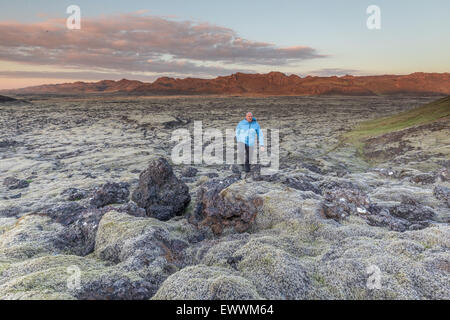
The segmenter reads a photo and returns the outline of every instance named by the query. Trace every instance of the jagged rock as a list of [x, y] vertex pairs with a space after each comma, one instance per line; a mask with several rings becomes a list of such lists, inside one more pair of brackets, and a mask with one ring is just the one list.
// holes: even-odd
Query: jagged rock
[[430, 208], [422, 205], [411, 197], [402, 197], [402, 202], [398, 205], [393, 207], [390, 211], [392, 215], [413, 222], [424, 221], [432, 219], [436, 215], [434, 211]]
[[74, 188], [67, 188], [69, 189], [65, 189], [61, 194], [63, 196], [64, 196], [67, 201], [76, 201], [84, 199], [88, 196], [89, 192], [85, 190]]
[[135, 270], [149, 266], [149, 264], [157, 264], [160, 268], [170, 264], [181, 266], [183, 265], [183, 249], [187, 247], [187, 243], [181, 239], [172, 236], [169, 231], [173, 229], [173, 226], [153, 218], [147, 218], [133, 217], [127, 214], [111, 211], [104, 215], [100, 222], [95, 245], [95, 255], [103, 260], [110, 261], [114, 263], [126, 263], [129, 268]]
[[99, 223], [105, 213], [105, 209], [89, 209], [79, 214], [66, 228], [66, 232], [58, 239], [57, 246], [62, 250], [66, 250], [71, 253], [76, 255], [85, 256], [93, 252], [95, 244], [95, 241]]
[[120, 207], [114, 209], [120, 212], [125, 212], [129, 214], [130, 215], [138, 217], [144, 217], [146, 216], [146, 212], [145, 209], [138, 207], [137, 204], [132, 201], [127, 202], [129, 203], [120, 206]]
[[55, 205], [51, 205], [47, 207], [39, 209], [34, 213], [39, 213], [45, 215], [49, 217], [55, 221], [65, 226], [67, 226], [79, 219], [80, 215], [83, 211], [87, 209], [87, 208], [77, 202], [70, 202], [68, 203], [60, 203]]
[[13, 177], [8, 177], [4, 179], [3, 184], [6, 188], [10, 190], [19, 189], [25, 188], [29, 186], [29, 182], [25, 180], [18, 179]]
[[[84, 211], [81, 218], [66, 228], [48, 217], [39, 215], [26, 215], [0, 235], [0, 297], [4, 299], [26, 299], [35, 298], [58, 299], [150, 299], [165, 279], [179, 268], [184, 267], [186, 258], [184, 252], [188, 244], [179, 232], [193, 232], [195, 230], [181, 221], [176, 225], [170, 225], [152, 218], [139, 218], [113, 211], [102, 213], [106, 208]], [[87, 254], [89, 250], [85, 252], [71, 249], [70, 242], [78, 244], [78, 249], [82, 248], [81, 244], [92, 244], [93, 237], [96, 245], [94, 253], [86, 257], [68, 255], [66, 253]], [[80, 288], [68, 288], [69, 268], [79, 269], [81, 277]], [[97, 233], [90, 231], [90, 227], [95, 225], [102, 215]], [[70, 238], [69, 234], [76, 235], [75, 226], [79, 228], [79, 238]]]
[[443, 186], [438, 185], [437, 187], [436, 185], [433, 191], [434, 194], [437, 199], [441, 200], [447, 204], [447, 208], [448, 206], [450, 209], [450, 188]]
[[322, 194], [322, 191], [317, 187], [312, 184], [314, 180], [305, 176], [301, 177], [287, 177], [282, 183], [292, 188], [303, 191], [311, 191], [317, 194]]
[[389, 208], [380, 206], [375, 204], [372, 204], [369, 209], [370, 214], [366, 217], [368, 224], [372, 226], [385, 227], [389, 229], [394, 231], [403, 232], [407, 230], [411, 224], [407, 220], [394, 217], [390, 214]]
[[413, 182], [419, 184], [430, 184], [435, 182], [436, 181], [436, 177], [434, 174], [430, 173], [422, 173], [424, 174], [419, 174], [412, 177], [411, 180]]
[[343, 189], [347, 189], [359, 191], [360, 189], [356, 184], [351, 181], [342, 179], [326, 179], [319, 182], [318, 181], [318, 186], [322, 191], [322, 193], [325, 193], [330, 190]]
[[185, 183], [181, 181], [175, 176], [169, 163], [163, 158], [159, 158], [151, 161], [147, 169], [140, 174], [138, 186], [132, 194], [132, 200], [140, 207], [144, 208], [148, 216], [153, 217], [165, 221], [177, 215], [181, 215], [190, 201], [189, 189]]
[[18, 142], [14, 140], [10, 140], [6, 139], [4, 140], [0, 140], [0, 148], [6, 148], [17, 145], [18, 143]]
[[274, 224], [282, 220], [301, 216], [301, 201], [309, 198], [320, 197], [310, 191], [304, 191], [304, 192], [263, 181], [249, 183], [234, 176], [230, 176], [222, 180], [218, 179], [210, 180], [199, 187], [197, 197], [197, 205], [192, 215], [188, 218], [190, 222], [196, 225], [210, 227], [214, 234], [219, 235], [226, 229], [236, 232], [254, 231], [269, 228]]
[[100, 187], [95, 189], [92, 196], [90, 200], [90, 205], [94, 207], [99, 208], [108, 205], [108, 204], [121, 203], [127, 202], [129, 195], [129, 184], [125, 182], [116, 183], [112, 182], [108, 182]]
[[193, 167], [187, 167], [182, 170], [181, 175], [184, 177], [193, 177], [197, 175], [198, 171], [199, 170]]
[[103, 273], [97, 278], [83, 285], [82, 290], [80, 290], [75, 295], [77, 299], [88, 300], [147, 300], [154, 295], [155, 290], [157, 289], [158, 285], [151, 281], [140, 278], [137, 278], [133, 275], [127, 276], [118, 270], [113, 270], [111, 274], [107, 273]]
[[189, 217], [189, 221], [194, 224], [209, 225], [215, 234], [221, 234], [224, 226], [230, 226], [235, 228], [238, 232], [242, 232], [248, 229], [249, 223], [253, 221], [256, 215], [256, 209], [254, 204], [250, 203], [233, 203], [224, 199], [224, 195], [220, 192], [240, 179], [235, 176], [231, 176], [222, 180], [218, 179], [210, 180], [201, 185], [197, 192], [197, 204], [194, 213]]
[[361, 191], [350, 189], [335, 189], [333, 190], [326, 190], [324, 196], [324, 200], [322, 204], [322, 211], [325, 217], [334, 219], [334, 220], [338, 221], [350, 215], [364, 215], [368, 214], [368, 209], [370, 204], [370, 200], [365, 193]]
[[148, 292], [147, 298], [151, 297], [166, 278], [180, 268], [186, 265], [184, 252], [189, 244], [182, 238], [177, 237], [172, 233], [175, 226], [166, 223], [153, 218], [145, 218], [133, 217], [127, 214], [111, 211], [104, 215], [99, 225], [96, 238], [94, 255], [100, 259], [108, 261], [115, 264], [122, 269], [132, 272], [138, 272], [144, 280], [152, 284]]
[[369, 209], [370, 215], [365, 216], [370, 225], [387, 227], [392, 230], [402, 232], [408, 230], [416, 230], [425, 228], [429, 225], [429, 221], [435, 217], [436, 213], [431, 208], [422, 205], [412, 198], [404, 197], [403, 195], [401, 203], [396, 205], [383, 207], [372, 203]]

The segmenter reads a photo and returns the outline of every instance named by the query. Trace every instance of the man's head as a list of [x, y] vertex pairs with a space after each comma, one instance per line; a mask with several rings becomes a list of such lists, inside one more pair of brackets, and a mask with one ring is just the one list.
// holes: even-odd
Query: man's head
[[245, 119], [249, 122], [252, 122], [253, 118], [253, 116], [251, 112], [248, 112], [246, 115]]

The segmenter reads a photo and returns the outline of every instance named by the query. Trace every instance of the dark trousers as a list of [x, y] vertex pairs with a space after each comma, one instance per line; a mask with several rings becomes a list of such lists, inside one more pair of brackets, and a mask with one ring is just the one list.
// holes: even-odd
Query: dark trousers
[[250, 165], [252, 162], [252, 158], [253, 154], [254, 146], [248, 146], [247, 144], [240, 142], [238, 142], [238, 163], [244, 165], [246, 173], [250, 171]]

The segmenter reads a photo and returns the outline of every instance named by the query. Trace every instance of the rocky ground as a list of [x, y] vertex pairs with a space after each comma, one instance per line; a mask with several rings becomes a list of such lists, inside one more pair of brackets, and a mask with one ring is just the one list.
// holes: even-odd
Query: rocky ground
[[[0, 104], [0, 299], [450, 299], [450, 240], [449, 124], [445, 121], [371, 139], [363, 159], [357, 156], [357, 150], [348, 144], [335, 149], [342, 134], [361, 121], [404, 111], [431, 101], [437, 97], [281, 97], [266, 98], [218, 97], [124, 98], [115, 97], [79, 98], [28, 98], [29, 104]], [[247, 111], [252, 111], [263, 128], [280, 128], [280, 171], [270, 176], [261, 176], [256, 168], [252, 174], [242, 174], [229, 165], [199, 166], [171, 165], [170, 152], [175, 143], [170, 141], [173, 130], [180, 128], [192, 129], [194, 121], [203, 120], [203, 128], [233, 129]]]

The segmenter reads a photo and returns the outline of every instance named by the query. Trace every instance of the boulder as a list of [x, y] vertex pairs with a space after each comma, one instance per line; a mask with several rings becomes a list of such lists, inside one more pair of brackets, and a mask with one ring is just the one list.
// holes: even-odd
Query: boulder
[[411, 182], [413, 182], [419, 184], [430, 184], [435, 182], [437, 177], [436, 176], [435, 174], [431, 173], [422, 173], [411, 177]]
[[172, 168], [165, 158], [158, 158], [151, 161], [147, 169], [140, 174], [138, 187], [132, 193], [132, 200], [140, 207], [146, 210], [147, 216], [154, 217], [160, 220], [166, 221], [177, 215], [182, 215], [184, 211], [191, 199], [189, 194], [189, 190], [186, 184], [178, 179], [173, 172]]
[[67, 224], [65, 231], [59, 239], [57, 246], [62, 250], [81, 256], [85, 256], [93, 252], [95, 244], [95, 241], [99, 223], [101, 219], [106, 212], [106, 210], [94, 209], [89, 209], [82, 212], [76, 217], [73, 220], [68, 226]]
[[429, 224], [429, 221], [435, 218], [436, 214], [432, 209], [419, 203], [419, 202], [409, 197], [402, 196], [402, 200], [399, 204], [387, 205], [371, 204], [369, 208], [370, 214], [365, 217], [369, 224], [373, 226], [379, 226], [386, 227], [392, 230], [401, 232], [409, 230], [414, 230], [426, 228]]
[[154, 218], [147, 218], [133, 217], [127, 214], [114, 211], [110, 211], [101, 218], [96, 237], [94, 255], [101, 259], [109, 261], [113, 263], [125, 265], [131, 270], [137, 270], [143, 268], [155, 269], [156, 270], [164, 269], [170, 273], [170, 270], [184, 265], [184, 249], [189, 245], [183, 238], [177, 237], [169, 232], [175, 227]]
[[436, 213], [430, 208], [421, 204], [413, 198], [409, 197], [402, 197], [401, 203], [395, 206], [390, 209], [390, 213], [394, 216], [400, 218], [408, 220], [412, 223], [417, 222], [421, 222], [429, 220], [435, 217]]
[[208, 181], [201, 185], [197, 192], [197, 204], [193, 214], [188, 217], [190, 222], [197, 225], [203, 225], [211, 227], [212, 231], [217, 235], [222, 233], [224, 227], [231, 227], [240, 232], [246, 231], [254, 220], [257, 212], [257, 208], [262, 203], [253, 202], [254, 199], [246, 199], [249, 201], [235, 201], [232, 199], [226, 199], [225, 195], [222, 191], [241, 178], [234, 176], [230, 176], [224, 179], [213, 179]]
[[18, 179], [13, 177], [8, 177], [4, 179], [3, 184], [8, 190], [20, 189], [25, 188], [29, 186], [29, 182], [25, 180]]
[[28, 214], [17, 220], [13, 227], [8, 229], [0, 235], [0, 261], [21, 261], [35, 257], [45, 255], [61, 253], [62, 251], [58, 245], [66, 229], [60, 224], [45, 216], [36, 214]]
[[93, 194], [90, 200], [90, 204], [92, 207], [99, 208], [108, 205], [108, 204], [123, 203], [127, 202], [129, 195], [129, 184], [125, 182], [116, 183], [114, 182], [109, 182], [93, 190]]
[[278, 222], [283, 220], [300, 218], [302, 216], [301, 209], [301, 204], [303, 200], [319, 196], [310, 191], [300, 191], [277, 184], [273, 184], [265, 181], [253, 182], [248, 182], [235, 176], [230, 176], [224, 179], [214, 179], [202, 184], [198, 190], [196, 207], [194, 211], [188, 218], [190, 222], [196, 225], [210, 227], [214, 234], [218, 235], [222, 234], [225, 230], [239, 233], [248, 231], [251, 232], [269, 228]]
[[67, 201], [76, 201], [84, 199], [87, 197], [88, 197], [89, 193], [88, 191], [76, 188], [67, 188], [69, 189], [65, 189], [61, 194]]
[[322, 211], [325, 217], [333, 219], [337, 221], [341, 220], [345, 218], [350, 215], [364, 215], [368, 213], [368, 209], [370, 204], [370, 200], [367, 195], [363, 192], [355, 189], [329, 189], [325, 191], [324, 196], [324, 200], [322, 204]]
[[[31, 259], [21, 262], [13, 263], [3, 267], [0, 276], [0, 299], [28, 299], [63, 300], [80, 299], [93, 300], [148, 299], [154, 294], [155, 284], [144, 279], [136, 273], [123, 270], [115, 266], [109, 266], [104, 262], [96, 259], [67, 255], [51, 255]], [[75, 280], [76, 271], [80, 276], [78, 285]]]

